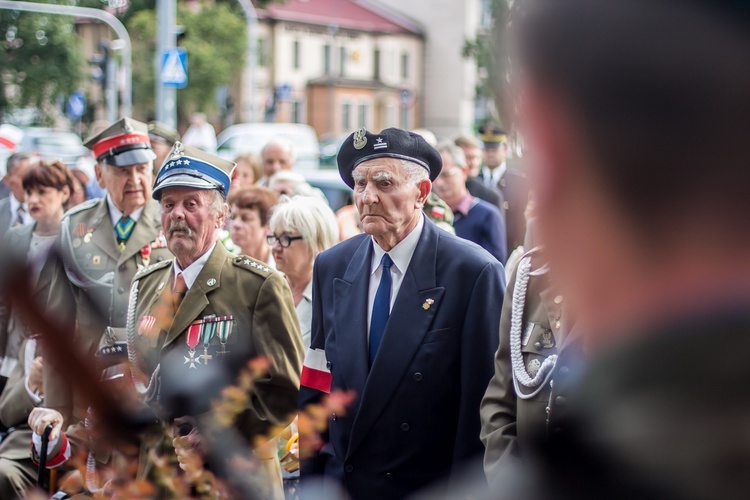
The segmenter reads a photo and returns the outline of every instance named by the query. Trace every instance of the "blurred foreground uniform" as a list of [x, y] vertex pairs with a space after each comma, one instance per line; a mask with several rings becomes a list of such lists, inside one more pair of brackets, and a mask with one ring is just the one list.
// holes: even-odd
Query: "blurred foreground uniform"
[[481, 405], [482, 432], [481, 437], [486, 449], [484, 459], [485, 471], [491, 488], [497, 487], [504, 477], [511, 472], [528, 447], [552, 432], [551, 419], [557, 418], [553, 390], [553, 379], [559, 352], [570, 345], [573, 337], [563, 328], [562, 317], [563, 297], [556, 294], [549, 278], [543, 252], [538, 248], [526, 254], [511, 277], [505, 296], [501, 318], [499, 347], [495, 359], [495, 374], [488, 387]]
[[[68, 212], [62, 222], [60, 246], [62, 261], [57, 264], [52, 281], [48, 313], [72, 332], [77, 325], [77, 337], [69, 343], [91, 359], [107, 326], [124, 328], [125, 324], [130, 284], [137, 270], [170, 257], [159, 219], [160, 207], [154, 200], [147, 201], [138, 217], [134, 212], [130, 232], [124, 244], [119, 244], [116, 229], [119, 217], [113, 217], [113, 205], [109, 195], [102, 199], [85, 202]], [[153, 161], [154, 154], [150, 148], [146, 125], [124, 117], [99, 135], [87, 141], [87, 146], [94, 150], [98, 162], [108, 163], [108, 169]], [[73, 401], [70, 388], [58, 369], [50, 362], [51, 356], [46, 356], [45, 385], [47, 389], [46, 406], [60, 411], [66, 417], [66, 422], [71, 423]]]

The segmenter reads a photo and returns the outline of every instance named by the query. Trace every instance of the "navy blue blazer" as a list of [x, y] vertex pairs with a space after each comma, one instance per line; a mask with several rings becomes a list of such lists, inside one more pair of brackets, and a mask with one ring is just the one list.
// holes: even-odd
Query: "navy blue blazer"
[[[373, 368], [368, 371], [367, 305], [373, 243], [368, 235], [358, 235], [319, 255], [314, 268], [312, 336], [311, 351], [324, 351], [331, 377], [331, 390], [354, 390], [358, 396], [345, 415], [333, 415], [329, 421], [328, 441], [316, 458], [302, 465], [303, 480], [318, 472], [339, 479], [352, 498], [402, 498], [436, 481], [448, 478], [468, 460], [481, 457], [479, 405], [493, 372], [493, 356], [498, 346], [498, 329], [505, 287], [504, 269], [500, 263], [480, 247], [444, 232], [427, 220], [396, 299]], [[301, 407], [319, 400], [323, 391], [305, 386], [304, 376], [300, 396]]]
[[505, 224], [499, 210], [494, 206], [480, 199], [476, 199], [465, 216], [459, 212], [454, 213], [454, 228], [457, 236], [476, 243], [486, 250], [498, 260], [503, 263], [507, 261], [507, 248]]

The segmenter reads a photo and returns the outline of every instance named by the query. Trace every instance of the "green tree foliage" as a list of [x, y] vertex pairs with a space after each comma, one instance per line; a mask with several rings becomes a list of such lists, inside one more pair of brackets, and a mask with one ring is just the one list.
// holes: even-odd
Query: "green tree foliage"
[[491, 24], [488, 30], [481, 30], [474, 40], [466, 40], [462, 52], [464, 58], [472, 58], [476, 60], [480, 75], [476, 90], [477, 95], [485, 97], [494, 105], [494, 109], [489, 113], [506, 126], [510, 125], [512, 114], [507, 101], [507, 79], [509, 64], [505, 37], [507, 32], [510, 7], [512, 0], [491, 0], [490, 5]]
[[[232, 78], [240, 74], [244, 66], [246, 35], [244, 18], [226, 4], [203, 5], [198, 13], [178, 6], [177, 23], [185, 28], [185, 36], [180, 45], [187, 50], [189, 71], [188, 86], [177, 93], [178, 113], [182, 119], [197, 110], [211, 113], [216, 107], [214, 96], [218, 87], [230, 84]], [[133, 16], [128, 26], [134, 43], [134, 71], [135, 100], [140, 114], [151, 116], [154, 108], [155, 70], [153, 65], [156, 43], [156, 12], [149, 10], [142, 10]]]
[[33, 107], [40, 111], [43, 119], [49, 119], [50, 107], [58, 95], [66, 95], [77, 89], [84, 73], [84, 62], [80, 47], [80, 41], [72, 23], [72, 18], [64, 16], [0, 10], [0, 85], [0, 113], [5, 113], [21, 107]]

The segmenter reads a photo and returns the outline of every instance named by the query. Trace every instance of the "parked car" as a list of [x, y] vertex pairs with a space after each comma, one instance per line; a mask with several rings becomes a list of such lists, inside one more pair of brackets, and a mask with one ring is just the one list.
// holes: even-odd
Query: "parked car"
[[348, 134], [331, 136], [321, 139], [320, 154], [320, 163], [322, 167], [337, 167], [337, 158], [340, 148], [344, 141], [348, 138]]
[[217, 140], [218, 144], [217, 151], [218, 156], [231, 160], [240, 154], [250, 152], [260, 155], [262, 149], [272, 138], [281, 137], [287, 139], [294, 145], [296, 158], [295, 170], [317, 170], [319, 166], [320, 149], [317, 137], [314, 130], [310, 126], [302, 124], [270, 123], [248, 123], [232, 125], [218, 135]]
[[69, 167], [75, 167], [79, 160], [89, 152], [83, 145], [79, 136], [72, 132], [40, 127], [30, 127], [24, 129], [24, 135], [16, 149], [18, 151], [34, 153], [48, 160], [60, 159]]
[[312, 186], [321, 190], [328, 200], [331, 209], [335, 212], [344, 206], [352, 204], [352, 189], [347, 186], [340, 177], [338, 170], [321, 170], [317, 171], [302, 172], [306, 181]]

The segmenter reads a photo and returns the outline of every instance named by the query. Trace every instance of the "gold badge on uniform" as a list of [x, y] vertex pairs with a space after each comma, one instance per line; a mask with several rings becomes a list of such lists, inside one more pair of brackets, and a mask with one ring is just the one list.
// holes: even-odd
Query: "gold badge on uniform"
[[434, 300], [430, 298], [428, 298], [423, 304], [422, 306], [424, 310], [428, 310], [434, 304]]

